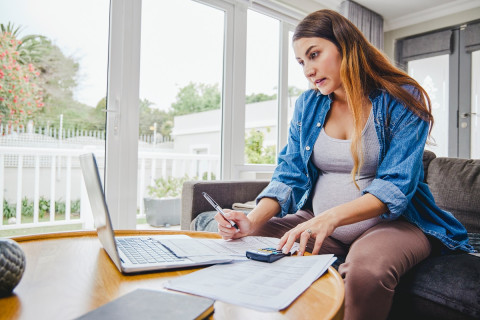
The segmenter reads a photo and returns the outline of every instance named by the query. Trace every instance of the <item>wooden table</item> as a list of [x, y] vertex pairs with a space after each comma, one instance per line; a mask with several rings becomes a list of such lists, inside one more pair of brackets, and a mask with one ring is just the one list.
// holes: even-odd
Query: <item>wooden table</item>
[[[72, 319], [98, 307], [120, 296], [139, 288], [154, 289], [162, 289], [162, 283], [171, 278], [190, 273], [199, 268], [193, 268], [135, 275], [122, 275], [115, 266], [101, 246], [95, 231], [81, 231], [29, 236], [23, 236], [12, 238], [19, 243], [26, 255], [26, 269], [21, 281], [15, 289], [12, 296], [0, 299], [0, 319]], [[343, 281], [334, 268], [330, 267], [327, 272], [286, 309], [276, 315], [283, 319], [341, 319], [343, 315], [344, 288]], [[211, 238], [218, 238], [217, 233], [179, 231], [116, 231], [119, 236], [136, 235], [185, 234], [192, 237]], [[259, 315], [256, 311], [229, 305], [229, 315], [234, 316], [236, 312], [243, 317], [252, 318], [248, 316], [250, 311], [252, 316]], [[224, 311], [225, 304], [221, 307]]]

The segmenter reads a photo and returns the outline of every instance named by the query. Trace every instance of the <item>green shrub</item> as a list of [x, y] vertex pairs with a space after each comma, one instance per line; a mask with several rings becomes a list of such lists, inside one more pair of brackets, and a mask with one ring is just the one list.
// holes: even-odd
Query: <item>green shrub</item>
[[25, 196], [22, 200], [22, 209], [21, 207], [22, 216], [30, 217], [33, 216], [34, 212], [34, 206], [33, 201], [28, 200]]
[[[33, 217], [34, 211], [34, 202], [26, 197], [22, 199], [22, 206], [21, 208], [22, 216], [29, 217]], [[3, 217], [7, 219], [12, 217], [16, 217], [16, 204], [9, 204], [7, 200], [3, 199]], [[50, 200], [44, 197], [40, 197], [39, 202], [39, 217], [43, 218], [45, 215], [50, 213]], [[65, 202], [57, 201], [55, 204], [55, 210], [56, 214], [65, 214], [66, 205]], [[71, 213], [80, 213], [80, 200], [71, 200]]]
[[71, 201], [71, 213], [80, 213], [80, 200], [78, 199], [79, 200], [75, 200]]
[[43, 197], [40, 197], [39, 202], [39, 215], [42, 219], [44, 217], [46, 213], [49, 214], [50, 210], [50, 200], [47, 199]]
[[3, 202], [3, 217], [7, 219], [11, 218], [16, 216], [16, 208], [12, 205], [9, 204], [7, 200], [4, 199]]
[[[208, 172], [204, 172], [202, 176], [202, 180], [208, 180]], [[210, 173], [211, 177], [211, 180], [216, 180], [216, 175], [212, 172]]]
[[181, 194], [183, 183], [189, 179], [187, 175], [183, 177], [179, 178], [172, 177], [164, 178], [162, 177], [155, 180], [153, 186], [148, 186], [147, 189], [148, 195], [153, 198], [177, 197]]
[[66, 210], [66, 206], [65, 202], [55, 202], [55, 210], [56, 214], [61, 214], [61, 215], [65, 214]]

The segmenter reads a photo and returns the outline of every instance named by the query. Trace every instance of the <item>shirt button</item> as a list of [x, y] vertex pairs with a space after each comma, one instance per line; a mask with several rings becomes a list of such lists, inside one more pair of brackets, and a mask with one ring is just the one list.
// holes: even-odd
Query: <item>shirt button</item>
[[321, 125], [321, 123], [319, 122], [315, 125], [318, 127], [322, 126]]
[[309, 151], [310, 149], [310, 147], [308, 146], [306, 146], [306, 150]]

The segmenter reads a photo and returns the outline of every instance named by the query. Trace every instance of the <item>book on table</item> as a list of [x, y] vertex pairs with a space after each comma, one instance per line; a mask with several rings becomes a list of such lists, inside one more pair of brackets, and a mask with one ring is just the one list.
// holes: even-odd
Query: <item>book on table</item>
[[137, 289], [85, 314], [77, 319], [80, 320], [98, 320], [113, 319], [117, 320], [130, 319], [140, 319], [144, 320], [155, 319], [176, 319], [180, 320], [203, 319], [213, 313], [213, 306], [214, 300], [208, 298], [185, 294], [181, 294], [172, 292], [141, 289]]

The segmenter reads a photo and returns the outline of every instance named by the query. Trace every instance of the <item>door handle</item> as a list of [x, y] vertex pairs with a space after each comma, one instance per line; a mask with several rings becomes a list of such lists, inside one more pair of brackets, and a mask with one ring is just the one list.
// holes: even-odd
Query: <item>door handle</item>
[[460, 116], [461, 119], [465, 119], [471, 116], [472, 115], [477, 115], [477, 113], [461, 113]]

